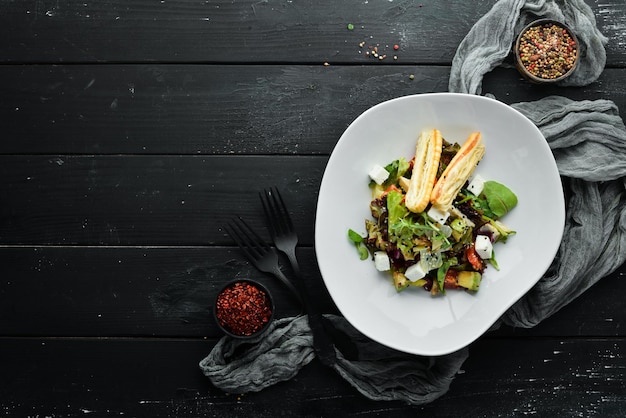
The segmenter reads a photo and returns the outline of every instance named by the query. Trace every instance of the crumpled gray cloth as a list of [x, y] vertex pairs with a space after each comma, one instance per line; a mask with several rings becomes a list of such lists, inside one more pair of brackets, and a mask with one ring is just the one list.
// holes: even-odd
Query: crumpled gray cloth
[[[337, 329], [348, 336], [358, 349], [358, 360], [348, 360], [336, 349], [337, 362], [334, 368], [339, 374], [362, 394], [373, 400], [400, 400], [413, 404], [424, 404], [432, 401], [447, 391], [451, 382], [468, 356], [467, 348], [445, 356], [437, 357], [425, 357], [412, 355], [394, 350], [368, 339], [351, 326], [342, 316], [324, 315], [331, 320]], [[273, 322], [265, 334], [253, 341], [244, 341], [225, 336], [217, 343], [208, 356], [200, 362], [200, 368], [216, 387], [231, 393], [257, 392], [280, 381], [289, 380], [315, 357], [311, 332], [307, 316], [284, 318]]]
[[266, 333], [252, 340], [244, 341], [225, 336], [214, 347], [208, 356], [200, 362], [200, 367], [205, 375], [210, 378], [213, 384], [225, 391], [233, 393], [255, 392], [281, 381], [289, 380], [295, 376], [301, 368], [308, 364], [315, 356], [313, 345], [313, 339], [305, 316], [286, 318], [273, 321]]
[[596, 80], [603, 71], [606, 61], [605, 45], [608, 39], [597, 29], [594, 14], [588, 5], [582, 0], [500, 0], [471, 29], [459, 46], [453, 60], [449, 84], [449, 91], [463, 93], [480, 94], [484, 75], [502, 63], [508, 55], [517, 35], [525, 25], [539, 18], [549, 18], [564, 23], [570, 27], [579, 40], [579, 63], [571, 76], [559, 83], [560, 85], [579, 86], [586, 85]]
[[608, 100], [575, 101], [562, 97], [552, 96], [533, 102], [518, 103], [511, 105], [537, 125], [546, 138], [555, 157], [566, 197], [566, 218], [564, 234], [558, 253], [547, 273], [525, 296], [506, 312], [502, 319], [508, 325], [522, 327], [532, 327], [570, 302], [599, 280], [614, 271], [623, 264], [626, 258], [626, 136], [624, 124], [614, 103]]
[[[561, 246], [549, 270], [533, 289], [505, 313], [496, 326], [503, 323], [520, 327], [532, 327], [570, 302], [599, 280], [617, 269], [626, 260], [626, 129], [615, 104], [609, 100], [573, 101], [563, 97], [552, 96], [537, 101], [511, 105], [537, 124], [552, 149], [561, 175], [566, 196], [566, 225]], [[586, 85], [597, 79], [605, 64], [604, 44], [607, 40], [597, 31], [592, 11], [581, 0], [553, 1], [500, 0], [474, 27], [460, 45], [453, 62], [449, 85], [452, 92], [480, 94], [483, 75], [503, 61], [511, 46], [516, 31], [534, 14], [563, 21], [575, 30], [582, 44], [581, 64], [567, 84]], [[367, 398], [378, 400], [400, 400], [416, 405], [430, 402], [444, 394], [468, 355], [468, 347], [446, 356], [432, 357], [415, 356], [392, 350], [366, 338], [355, 330], [341, 317], [329, 316], [335, 325], [351, 335], [359, 350], [359, 360], [347, 360], [337, 350], [338, 362], [334, 369]], [[215, 386], [229, 392], [242, 393], [261, 390], [279, 381], [289, 380], [314, 357], [311, 333], [305, 316], [277, 320], [266, 334], [253, 344], [223, 337], [199, 366]]]

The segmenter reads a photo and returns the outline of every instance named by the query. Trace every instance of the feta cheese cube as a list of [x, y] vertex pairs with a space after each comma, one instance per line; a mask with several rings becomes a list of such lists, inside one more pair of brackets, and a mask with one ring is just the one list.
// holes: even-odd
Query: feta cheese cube
[[388, 179], [389, 175], [389, 172], [383, 167], [379, 165], [375, 165], [370, 171], [369, 174], [368, 172], [370, 178], [378, 184], [381, 185], [384, 181]]
[[467, 189], [476, 196], [478, 196], [482, 193], [484, 186], [485, 180], [479, 175], [475, 175], [470, 181], [469, 185], [468, 185]]
[[448, 218], [450, 214], [449, 212], [440, 210], [438, 209], [433, 206], [431, 206], [431, 208], [427, 211], [427, 215], [434, 221], [442, 225], [445, 223]]
[[478, 255], [483, 259], [490, 259], [492, 254], [493, 247], [491, 242], [488, 236], [484, 235], [477, 235], [475, 241], [475, 249]]
[[409, 266], [405, 272], [405, 277], [407, 277], [410, 281], [414, 282], [424, 277], [425, 277], [426, 273], [423, 269], [420, 263], [419, 263]]
[[382, 251], [376, 251], [374, 254], [374, 262], [375, 266], [378, 271], [387, 271], [391, 269], [390, 260], [386, 252]]

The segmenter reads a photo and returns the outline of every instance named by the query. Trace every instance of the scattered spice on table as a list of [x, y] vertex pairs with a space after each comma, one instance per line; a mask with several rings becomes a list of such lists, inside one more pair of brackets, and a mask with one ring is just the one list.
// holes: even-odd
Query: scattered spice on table
[[242, 281], [234, 284], [228, 287], [221, 292], [217, 299], [216, 308], [216, 316], [221, 326], [233, 334], [240, 336], [248, 336], [252, 335], [263, 328], [270, 320], [272, 313], [271, 301], [265, 291], [250, 283]]
[[[375, 58], [381, 61], [387, 58], [386, 50], [390, 49], [389, 45], [382, 46], [378, 43], [369, 45], [364, 41], [360, 41], [358, 45], [361, 50], [365, 48], [366, 50], [365, 55], [370, 58]], [[399, 51], [400, 47], [397, 43], [391, 48], [395, 51]], [[393, 59], [396, 60], [398, 59], [397, 53], [396, 55], [393, 55]], [[361, 51], [358, 52], [361, 53]]]
[[562, 76], [572, 69], [575, 64], [578, 52], [576, 43], [574, 39], [567, 29], [554, 23], [544, 23], [530, 28], [523, 33], [520, 39], [518, 50], [519, 57], [522, 64], [530, 74], [543, 79], [554, 79]]
[[[397, 51], [400, 51], [400, 45], [397, 43], [391, 45], [387, 44], [381, 45], [381, 43], [375, 43], [373, 35], [369, 35], [366, 40], [359, 41], [358, 44], [359, 49], [357, 53], [365, 55], [368, 58], [373, 58], [379, 61], [385, 60], [389, 56], [396, 60], [398, 59]], [[347, 30], [352, 31], [356, 29], [355, 25], [351, 23], [347, 23]], [[364, 29], [364, 25], [359, 28]], [[391, 52], [395, 53], [392, 56]]]

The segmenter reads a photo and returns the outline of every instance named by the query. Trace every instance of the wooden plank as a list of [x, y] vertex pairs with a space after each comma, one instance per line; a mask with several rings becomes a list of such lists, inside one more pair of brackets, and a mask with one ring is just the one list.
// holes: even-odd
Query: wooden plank
[[211, 386], [198, 369], [198, 363], [211, 349], [213, 342], [204, 340], [32, 339], [2, 338], [0, 362], [3, 374], [0, 384], [0, 409], [8, 416], [71, 416], [90, 414], [101, 416], [226, 416], [288, 417], [311, 416], [343, 416], [373, 413], [393, 417], [421, 414], [436, 417], [463, 416], [467, 415], [488, 417], [528, 415], [541, 416], [582, 416], [623, 417], [626, 410], [626, 369], [624, 365], [624, 339], [591, 340], [487, 340], [473, 346], [468, 359], [446, 395], [428, 405], [412, 407], [401, 402], [374, 402], [363, 397], [331, 370], [323, 367], [315, 360], [290, 381], [277, 384], [259, 393], [242, 394], [226, 394]]
[[[379, 66], [287, 66], [151, 65], [120, 65], [0, 66], [0, 118], [3, 122], [3, 139], [0, 143], [0, 154], [180, 154], [197, 155], [211, 154], [328, 155], [347, 126], [365, 110], [383, 101], [410, 94], [447, 91], [449, 67]], [[515, 69], [497, 69], [486, 76], [483, 91], [494, 94], [500, 100], [507, 103], [538, 99], [547, 95], [566, 95], [574, 100], [608, 98], [614, 100], [621, 110], [622, 117], [626, 119], [626, 98], [621, 70], [607, 69], [596, 83], [583, 88], [563, 90], [559, 87], [535, 86], [521, 79]]]
[[[300, 307], [285, 287], [273, 277], [259, 272], [250, 265], [238, 249], [228, 248], [162, 248], [22, 247], [0, 249], [0, 277], [2, 277], [0, 297], [0, 335], [43, 336], [178, 336], [215, 338], [221, 335], [213, 319], [212, 304], [220, 288], [234, 278], [254, 278], [266, 284], [275, 298], [277, 319], [300, 314]], [[315, 265], [312, 249], [307, 248], [301, 261], [304, 277], [312, 282], [316, 290], [312, 296], [318, 306], [326, 312], [336, 312]], [[289, 269], [285, 267], [286, 274], [290, 275]]]
[[[475, 22], [491, 8], [495, 1], [467, 2], [430, 0], [385, 2], [371, 1], [265, 1], [247, 0], [239, 2], [115, 0], [93, 2], [49, 1], [30, 1], [13, 2], [0, 17], [0, 37], [4, 40], [0, 49], [1, 62], [65, 63], [70, 62], [129, 62], [152, 61], [177, 62], [233, 62], [370, 63], [374, 60], [361, 53], [360, 41], [379, 46], [390, 57], [379, 63], [407, 64], [450, 63], [460, 42]], [[623, 23], [626, 18], [626, 7], [621, 0], [607, 0], [601, 4], [588, 0], [598, 20], [598, 28], [611, 39], [608, 45], [610, 65], [624, 65], [625, 61]], [[391, 48], [396, 43], [402, 48], [396, 52]], [[347, 23], [354, 23], [354, 30], [347, 30]], [[394, 53], [399, 57], [396, 62], [391, 57]]]
[[312, 245], [316, 199], [327, 157], [243, 156], [0, 156], [0, 198], [3, 202], [0, 212], [0, 244], [116, 245], [213, 245], [231, 242], [222, 229], [223, 223], [236, 214], [248, 219], [255, 228], [265, 228], [258, 194], [263, 188], [275, 185], [284, 192], [295, 224], [304, 245]]
[[[266, 283], [277, 300], [277, 318], [299, 314], [299, 308], [285, 288], [272, 277], [258, 272], [249, 265], [238, 249], [217, 247], [142, 248], [124, 247], [0, 247], [0, 335], [27, 336], [95, 336], [104, 337], [127, 336], [165, 336], [215, 338], [221, 335], [216, 328], [210, 307], [218, 289], [231, 278], [251, 277]], [[573, 336], [577, 338], [626, 336], [622, 323], [626, 323], [626, 299], [614, 296], [626, 293], [626, 264], [618, 271], [601, 281], [576, 300], [536, 327], [526, 330], [503, 327], [499, 331], [486, 334], [486, 338], [505, 337]], [[338, 313], [324, 285], [317, 267], [313, 247], [299, 248], [300, 261], [305, 279], [312, 283], [314, 304], [324, 312]], [[286, 274], [290, 275], [289, 267], [284, 267]]]
[[581, 337], [623, 335], [622, 325], [626, 319], [626, 303], [615, 296], [619, 293], [618, 289], [624, 286], [624, 278], [626, 274], [626, 263], [612, 274], [602, 279], [580, 296], [557, 312], [534, 327], [529, 329], [515, 328], [504, 326], [499, 330], [489, 334], [490, 337], [501, 336], [535, 336], [568, 336]]
[[[26, 2], [14, 6], [0, 19], [1, 36], [6, 39], [1, 56], [5, 62], [136, 62], [140, 61], [201, 62], [367, 62], [358, 45], [363, 40], [386, 44], [402, 43], [404, 48], [398, 59], [406, 62], [450, 61], [456, 47], [473, 22], [491, 7], [492, 1], [475, 6], [460, 4], [452, 8], [434, 1], [427, 1], [422, 4], [404, 2], [400, 4], [350, 2], [314, 1], [294, 2], [288, 1], [270, 2], [247, 0], [242, 2], [193, 2], [106, 1], [89, 3], [59, 2]], [[355, 30], [349, 31], [346, 24], [355, 23]], [[445, 29], [433, 31], [432, 27]]]
[[[0, 86], [4, 94], [0, 98], [0, 116], [3, 121], [5, 140], [0, 143], [0, 153], [48, 153], [217, 154], [329, 154], [345, 128], [362, 112], [381, 101], [415, 92], [443, 91], [447, 89], [447, 69], [433, 67], [392, 69], [388, 67], [365, 68], [361, 67], [234, 66], [156, 65], [142, 66], [0, 66]], [[410, 73], [416, 73], [416, 79], [409, 80]]]

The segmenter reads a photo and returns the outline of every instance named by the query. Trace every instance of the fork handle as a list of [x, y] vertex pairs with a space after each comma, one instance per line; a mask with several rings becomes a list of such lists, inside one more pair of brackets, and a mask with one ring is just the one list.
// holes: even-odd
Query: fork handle
[[300, 290], [304, 308], [308, 316], [308, 320], [313, 336], [314, 344], [314, 348], [321, 363], [327, 366], [333, 366], [336, 362], [336, 355], [334, 345], [329, 333], [334, 334], [334, 328], [330, 322], [317, 310], [313, 308], [311, 301], [309, 289], [309, 283], [303, 279], [295, 253], [295, 249], [287, 251], [283, 251], [287, 256], [289, 260]]
[[295, 276], [298, 280], [302, 280], [299, 265], [296, 257], [295, 250], [296, 249], [290, 250], [284, 250], [283, 251], [288, 258]]
[[277, 278], [290, 290], [301, 306], [305, 306], [305, 302], [304, 302], [301, 294], [287, 278], [284, 274], [280, 269], [277, 264], [272, 270], [272, 274]]

